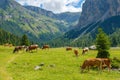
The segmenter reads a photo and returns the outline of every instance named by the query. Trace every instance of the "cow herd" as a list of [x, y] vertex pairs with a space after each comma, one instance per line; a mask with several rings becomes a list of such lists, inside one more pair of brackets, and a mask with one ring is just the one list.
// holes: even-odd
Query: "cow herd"
[[[108, 58], [88, 58], [90, 59], [86, 59], [83, 63], [81, 67], [80, 65], [81, 71], [82, 72], [87, 68], [89, 72], [89, 68], [92, 67], [98, 67], [99, 72], [100, 71], [104, 69], [106, 66], [108, 69], [108, 71], [110, 71], [111, 65], [111, 60]], [[88, 49], [90, 48], [85, 47], [84, 49], [83, 47], [82, 54], [83, 55], [90, 50]], [[77, 58], [79, 55], [79, 53], [77, 49], [74, 49], [74, 53]], [[66, 50], [67, 51], [72, 50], [72, 48], [71, 47], [67, 47]]]
[[[84, 49], [83, 47], [82, 54], [83, 56], [85, 53], [89, 51], [89, 48], [85, 47]], [[77, 56], [78, 58], [79, 53], [77, 49], [74, 49], [74, 53], [76, 57]], [[66, 51], [70, 51], [73, 50], [72, 47], [66, 47]]]
[[[32, 44], [34, 45], [26, 46], [24, 45], [20, 46], [16, 46], [13, 51], [13, 53], [19, 52], [19, 51], [23, 50], [27, 52], [33, 52], [31, 51], [36, 50], [36, 52], [39, 47], [37, 44]], [[48, 45], [43, 45], [42, 49], [49, 49], [51, 47]]]
[[[99, 72], [100, 71], [104, 69], [104, 67], [107, 67], [110, 72], [111, 64], [111, 62], [109, 58], [92, 58], [84, 60], [83, 64], [82, 65], [81, 67], [80, 65], [81, 71], [82, 72], [87, 68], [89, 72], [89, 68], [91, 67], [95, 67], [93, 66], [98, 67]], [[37, 44], [33, 44], [35, 45], [26, 46], [22, 45], [24, 46], [16, 46], [13, 51], [13, 53], [20, 52], [18, 51], [23, 50], [27, 52], [33, 52], [31, 51], [36, 50], [36, 52], [39, 47]], [[83, 55], [90, 50], [88, 49], [90, 48], [84, 48], [82, 51], [82, 55]], [[76, 49], [74, 49], [74, 53], [77, 58], [79, 55], [79, 51]], [[41, 49], [48, 49], [51, 47], [48, 45], [43, 45]], [[72, 47], [66, 47], [66, 51], [72, 51], [73, 50]]]

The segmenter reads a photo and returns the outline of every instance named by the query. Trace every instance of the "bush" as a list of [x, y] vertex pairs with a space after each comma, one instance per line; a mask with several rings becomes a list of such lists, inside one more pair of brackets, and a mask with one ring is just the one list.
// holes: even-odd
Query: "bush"
[[120, 59], [119, 59], [116, 57], [115, 56], [112, 60], [111, 66], [113, 67], [111, 68], [119, 69], [120, 67]]

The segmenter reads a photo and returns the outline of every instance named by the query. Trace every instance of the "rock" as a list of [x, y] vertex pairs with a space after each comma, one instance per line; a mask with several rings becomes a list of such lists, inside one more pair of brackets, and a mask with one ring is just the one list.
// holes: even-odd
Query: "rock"
[[115, 16], [120, 14], [120, 1], [118, 0], [86, 0], [84, 4], [83, 3], [83, 7], [82, 10], [83, 8], [79, 21], [79, 26], [83, 26], [87, 24], [89, 24], [93, 22], [95, 22], [99, 20], [104, 20], [112, 16]]
[[44, 63], [40, 63], [39, 66], [44, 66]]
[[36, 66], [35, 65], [34, 70], [42, 70], [42, 67], [40, 66]]
[[55, 67], [55, 64], [50, 64], [49, 67]]

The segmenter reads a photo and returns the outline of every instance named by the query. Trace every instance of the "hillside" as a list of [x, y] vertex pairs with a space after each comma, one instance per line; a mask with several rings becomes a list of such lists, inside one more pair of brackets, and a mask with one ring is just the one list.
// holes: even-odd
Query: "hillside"
[[40, 42], [43, 41], [47, 41], [51, 39], [57, 37], [55, 36], [61, 35], [65, 32], [66, 32], [68, 28], [68, 24], [66, 22], [62, 22], [58, 20], [53, 19], [49, 17], [43, 16], [45, 15], [38, 14], [29, 10], [28, 10], [13, 0], [1, 0], [0, 5], [0, 28], [1, 28], [6, 31], [10, 32], [18, 36], [22, 36], [23, 34], [27, 34], [29, 38], [30, 39], [35, 42], [40, 41]]
[[[111, 43], [114, 44], [113, 42], [113, 38], [110, 36], [112, 35], [117, 32], [118, 33], [118, 32], [120, 28], [120, 4], [119, 0], [86, 0], [84, 4], [83, 5], [81, 16], [80, 15], [79, 21], [75, 28], [65, 33], [64, 36], [62, 36], [61, 40], [65, 39], [66, 40], [67, 38], [66, 44], [68, 40], [71, 43], [67, 43], [72, 45], [73, 44], [81, 46], [88, 46], [94, 44], [94, 42], [97, 32], [98, 27], [101, 27], [105, 33], [107, 33], [110, 37], [111, 39]], [[118, 46], [120, 42], [120, 38], [119, 40], [117, 39], [118, 40], [117, 43], [116, 47], [117, 46]], [[119, 37], [119, 34], [116, 34], [117, 35], [113, 35], [117, 37], [118, 35]]]
[[45, 10], [38, 7], [30, 6], [23, 6], [26, 8], [39, 14], [44, 15], [48, 17], [55, 18], [53, 19], [61, 20], [66, 22], [70, 25], [74, 25], [77, 24], [78, 21], [80, 16], [80, 12], [70, 12], [58, 13], [60, 14], [56, 13], [56, 14], [50, 11]]

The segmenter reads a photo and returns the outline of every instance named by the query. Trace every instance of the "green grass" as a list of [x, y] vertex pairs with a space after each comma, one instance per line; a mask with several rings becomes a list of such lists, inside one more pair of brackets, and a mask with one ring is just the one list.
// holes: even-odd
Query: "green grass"
[[[83, 50], [79, 49], [78, 48], [80, 55], [79, 57], [75, 57], [75, 56], [73, 53], [73, 51], [66, 51], [65, 48], [52, 48], [48, 50], [43, 50], [39, 49], [37, 52], [35, 51], [32, 53], [21, 51], [17, 54], [18, 53], [14, 54], [12, 53], [13, 49], [13, 48], [6, 47], [0, 46], [0, 80], [120, 80], [120, 72], [116, 71], [112, 71], [108, 72], [109, 71], [105, 70], [100, 73], [96, 70], [92, 70], [88, 71], [86, 69], [84, 73], [80, 73], [80, 65], [82, 65], [83, 61], [88, 58], [95, 57], [97, 52], [98, 51], [90, 50], [87, 55], [86, 53], [83, 57], [83, 55], [81, 55], [82, 51]], [[118, 49], [111, 49], [110, 51], [111, 55], [111, 58], [120, 56], [120, 50]], [[34, 67], [40, 64], [40, 63], [44, 63], [44, 65], [41, 70], [34, 70]], [[51, 63], [52, 64], [56, 65], [54, 67], [50, 67]]]

